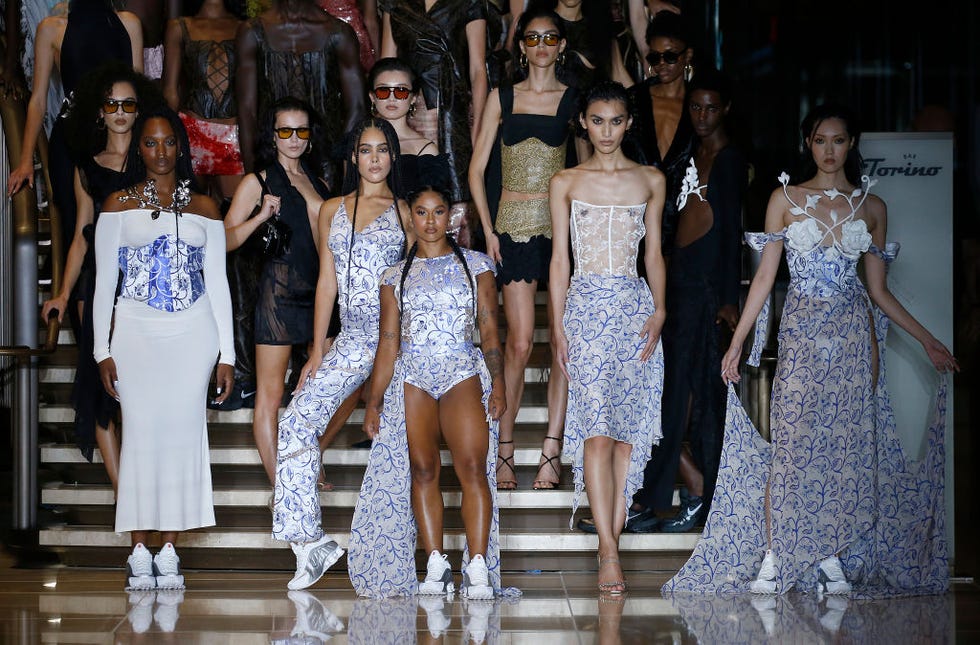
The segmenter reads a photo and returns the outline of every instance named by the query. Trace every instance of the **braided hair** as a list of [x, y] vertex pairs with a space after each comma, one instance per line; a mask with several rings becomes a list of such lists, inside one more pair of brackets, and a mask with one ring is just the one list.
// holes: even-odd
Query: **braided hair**
[[[476, 284], [461, 248], [453, 235], [447, 232], [446, 238], [454, 254], [461, 264], [467, 277], [467, 282], [470, 287], [473, 301], [474, 317], [477, 311], [477, 299]], [[447, 189], [441, 186], [423, 185], [412, 191], [406, 198], [410, 205], [415, 203], [423, 193], [432, 192], [440, 196], [448, 211], [449, 206], [452, 202], [451, 196]], [[403, 312], [404, 294], [404, 288], [407, 277], [418, 250], [418, 242], [416, 241], [408, 252], [402, 272], [399, 285], [399, 310]]]
[[400, 149], [398, 137], [390, 123], [384, 119], [369, 117], [362, 121], [346, 135], [343, 183], [341, 193], [345, 195], [355, 191], [354, 207], [350, 217], [351, 223], [351, 233], [349, 238], [347, 264], [347, 297], [349, 306], [353, 249], [356, 227], [357, 213], [360, 193], [361, 179], [357, 164], [354, 160], [364, 131], [370, 128], [378, 129], [383, 135], [387, 143], [390, 160], [390, 171], [385, 180], [392, 193], [398, 221], [403, 233], [402, 253], [404, 257], [407, 243], [407, 234], [401, 217], [397, 210], [397, 197], [401, 192], [401, 180], [398, 159], [400, 155]]

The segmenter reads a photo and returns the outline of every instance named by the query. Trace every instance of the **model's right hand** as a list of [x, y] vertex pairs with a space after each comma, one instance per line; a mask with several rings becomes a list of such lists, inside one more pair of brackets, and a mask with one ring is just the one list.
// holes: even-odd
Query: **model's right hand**
[[115, 399], [119, 398], [115, 385], [118, 380], [116, 368], [113, 358], [109, 357], [99, 362], [98, 366], [101, 381], [107, 393]]
[[332, 346], [332, 339], [327, 339], [324, 344], [323, 351], [318, 353], [315, 349], [311, 349], [309, 358], [302, 368], [300, 372], [296, 387], [292, 394], [297, 394], [305, 386], [307, 382], [315, 379], [323, 359]]
[[495, 263], [502, 264], [502, 257], [500, 251], [500, 245], [498, 235], [492, 231], [489, 232], [485, 231], [487, 254]]
[[556, 331], [553, 335], [552, 343], [556, 356], [557, 362], [566, 379], [570, 379], [567, 367], [568, 359], [568, 341], [563, 331]]
[[733, 341], [722, 359], [721, 366], [721, 378], [726, 384], [733, 383], [738, 383], [740, 379], [739, 364], [741, 359], [742, 349], [742, 343]]
[[12, 196], [16, 193], [26, 184], [33, 188], [34, 184], [34, 170], [33, 165], [24, 166], [20, 165], [10, 172], [8, 179], [8, 196]]
[[376, 438], [380, 430], [380, 412], [377, 406], [366, 405], [363, 426], [364, 431], [372, 440]]
[[51, 311], [57, 311], [59, 324], [63, 321], [64, 314], [68, 304], [67, 296], [59, 295], [44, 302], [42, 308], [41, 316], [43, 322], [47, 322]]

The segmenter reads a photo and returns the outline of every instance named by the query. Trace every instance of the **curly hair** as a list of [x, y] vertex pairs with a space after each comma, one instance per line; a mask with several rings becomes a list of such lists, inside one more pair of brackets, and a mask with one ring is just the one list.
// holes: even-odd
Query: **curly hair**
[[128, 83], [133, 87], [138, 104], [138, 113], [153, 109], [164, 104], [164, 98], [158, 86], [145, 76], [133, 70], [132, 66], [116, 61], [109, 61], [87, 73], [79, 83], [72, 96], [71, 106], [64, 118], [65, 132], [69, 134], [67, 143], [73, 160], [78, 165], [83, 160], [88, 159], [105, 150], [107, 143], [107, 134], [102, 118], [102, 106], [116, 83]]

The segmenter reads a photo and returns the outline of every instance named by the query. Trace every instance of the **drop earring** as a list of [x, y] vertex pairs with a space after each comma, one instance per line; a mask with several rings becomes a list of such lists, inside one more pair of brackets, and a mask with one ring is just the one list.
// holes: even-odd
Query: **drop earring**
[[520, 65], [523, 69], [527, 69], [528, 65], [528, 61], [526, 55], [522, 53], [519, 60]]
[[685, 65], [683, 74], [685, 83], [690, 82], [694, 74], [694, 70], [693, 66], [689, 63]]
[[565, 53], [566, 52], [562, 51], [558, 54], [557, 60], [557, 62], [556, 60], [558, 66], [563, 66], [565, 62]]

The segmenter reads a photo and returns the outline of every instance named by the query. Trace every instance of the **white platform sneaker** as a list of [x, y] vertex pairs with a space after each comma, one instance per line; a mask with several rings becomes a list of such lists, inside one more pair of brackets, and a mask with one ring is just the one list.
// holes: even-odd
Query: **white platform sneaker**
[[752, 593], [763, 594], [772, 594], [776, 593], [776, 581], [778, 562], [776, 556], [772, 550], [767, 550], [763, 561], [760, 567], [757, 579], [751, 582], [749, 588]]
[[465, 568], [463, 574], [463, 585], [461, 591], [462, 595], [467, 598], [473, 600], [492, 600], [494, 596], [494, 591], [489, 582], [489, 572], [484, 557], [478, 554], [472, 557], [469, 563]]
[[447, 556], [434, 549], [430, 554], [427, 564], [427, 571], [425, 579], [419, 584], [418, 591], [419, 595], [444, 595], [452, 593], [455, 588], [453, 580], [451, 567], [447, 560]]

